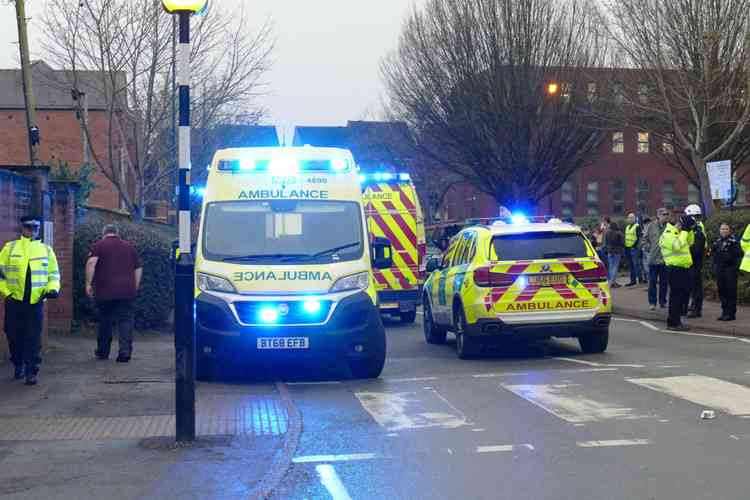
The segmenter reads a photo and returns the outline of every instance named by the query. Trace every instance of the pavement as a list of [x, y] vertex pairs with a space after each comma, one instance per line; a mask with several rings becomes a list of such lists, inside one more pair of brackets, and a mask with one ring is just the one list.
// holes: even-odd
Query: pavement
[[[685, 323], [693, 329], [727, 335], [745, 336], [750, 338], [750, 307], [738, 305], [736, 321], [730, 322], [716, 321], [721, 314], [721, 307], [719, 302], [704, 300], [702, 318], [683, 319]], [[638, 285], [631, 287], [621, 287], [613, 290], [613, 309], [616, 314], [655, 322], [657, 324], [666, 324], [667, 310], [658, 308], [654, 311], [650, 311], [647, 296], [647, 285]], [[621, 279], [622, 284], [628, 281]]]
[[[509, 338], [498, 351], [474, 360], [457, 360], [452, 334], [444, 346], [424, 343], [419, 316], [415, 325], [387, 324], [388, 358], [382, 377], [375, 380], [352, 380], [343, 366], [308, 367], [273, 366], [226, 373], [219, 382], [198, 384], [199, 428], [203, 437], [192, 447], [175, 447], [161, 420], [171, 415], [173, 349], [164, 338], [138, 340], [133, 360], [127, 365], [92, 361], [93, 340], [54, 337], [37, 388], [0, 379], [0, 499], [165, 498], [502, 499], [748, 499], [746, 473], [750, 453], [750, 339], [707, 332], [671, 333], [657, 322], [621, 317], [613, 321], [608, 352], [584, 356], [573, 339], [528, 343]], [[91, 431], [75, 430], [82, 424]]]

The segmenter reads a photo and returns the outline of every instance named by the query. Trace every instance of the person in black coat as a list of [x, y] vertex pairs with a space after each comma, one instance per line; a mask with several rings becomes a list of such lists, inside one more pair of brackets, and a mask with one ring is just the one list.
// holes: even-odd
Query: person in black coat
[[712, 251], [714, 266], [722, 309], [722, 313], [718, 321], [734, 321], [736, 317], [737, 295], [738, 276], [740, 263], [743, 257], [743, 252], [737, 239], [732, 233], [731, 227], [724, 222], [720, 228], [720, 238], [712, 245]]

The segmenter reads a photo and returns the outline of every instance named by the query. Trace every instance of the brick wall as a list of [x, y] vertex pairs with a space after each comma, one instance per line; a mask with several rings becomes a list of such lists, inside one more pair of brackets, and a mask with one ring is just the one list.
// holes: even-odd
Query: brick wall
[[[81, 166], [84, 158], [81, 126], [73, 110], [42, 110], [37, 110], [37, 120], [40, 131], [40, 139], [39, 158], [41, 163], [56, 165], [58, 160], [67, 161], [71, 167]], [[24, 165], [29, 163], [29, 157], [24, 110], [0, 110], [0, 165]], [[96, 185], [89, 199], [89, 204], [96, 207], [110, 209], [119, 209], [119, 195], [115, 187], [99, 170], [95, 170], [92, 179]], [[88, 120], [92, 136], [92, 148], [105, 164], [108, 157], [108, 122], [107, 115], [104, 111], [89, 110]]]
[[[53, 246], [59, 261], [62, 278], [62, 297], [55, 301], [49, 301], [46, 313], [47, 319], [46, 323], [49, 327], [69, 331], [73, 315], [72, 286], [72, 268], [75, 216], [75, 186], [68, 183], [52, 182], [49, 187], [51, 194], [51, 218], [54, 225], [54, 239]], [[23, 216], [33, 213], [33, 200], [35, 181], [32, 177], [6, 170], [0, 169], [0, 247], [6, 243], [19, 237], [19, 219]], [[0, 338], [0, 361], [8, 358], [7, 342], [4, 333]], [[0, 318], [4, 318], [3, 304], [0, 300]]]

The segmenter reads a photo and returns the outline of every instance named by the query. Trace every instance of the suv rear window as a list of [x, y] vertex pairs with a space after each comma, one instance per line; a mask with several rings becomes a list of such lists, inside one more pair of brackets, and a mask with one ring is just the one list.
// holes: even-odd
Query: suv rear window
[[540, 232], [529, 232], [531, 233], [514, 234], [495, 236], [492, 241], [492, 246], [494, 250], [494, 257], [498, 260], [533, 260], [572, 257], [582, 258], [588, 256], [587, 249], [583, 236], [578, 233]]

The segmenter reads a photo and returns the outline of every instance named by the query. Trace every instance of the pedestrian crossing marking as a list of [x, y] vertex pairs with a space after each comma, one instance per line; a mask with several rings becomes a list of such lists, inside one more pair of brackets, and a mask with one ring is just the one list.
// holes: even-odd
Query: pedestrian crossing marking
[[[355, 395], [363, 407], [373, 418], [380, 425], [390, 432], [404, 430], [437, 427], [448, 429], [455, 429], [463, 426], [472, 425], [461, 415], [455, 415], [453, 406], [447, 405], [441, 398], [434, 398], [430, 401], [419, 398], [415, 392], [384, 393], [378, 392], [356, 392]], [[434, 395], [433, 391], [426, 392]]]
[[518, 384], [516, 385], [501, 385], [506, 389], [557, 417], [571, 423], [585, 423], [611, 419], [635, 419], [652, 417], [652, 415], [640, 415], [632, 408], [619, 406], [614, 403], [594, 400], [586, 395], [586, 390], [581, 388], [581, 384]]
[[737, 384], [711, 377], [699, 375], [689, 375], [660, 378], [648, 378], [626, 379], [631, 383], [686, 400], [704, 407], [722, 411], [731, 415], [750, 415], [750, 388]]

